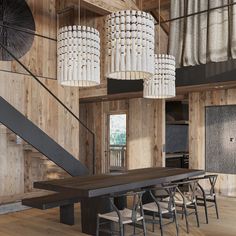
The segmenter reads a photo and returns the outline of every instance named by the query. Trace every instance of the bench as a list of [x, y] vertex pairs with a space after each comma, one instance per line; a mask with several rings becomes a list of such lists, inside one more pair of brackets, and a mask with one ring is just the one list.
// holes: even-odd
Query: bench
[[74, 204], [80, 202], [79, 198], [71, 197], [69, 195], [58, 193], [54, 193], [56, 194], [52, 194], [44, 196], [39, 197], [27, 198], [22, 200], [22, 205], [43, 210], [49, 209], [57, 207], [60, 207], [60, 222], [69, 225], [74, 225]]

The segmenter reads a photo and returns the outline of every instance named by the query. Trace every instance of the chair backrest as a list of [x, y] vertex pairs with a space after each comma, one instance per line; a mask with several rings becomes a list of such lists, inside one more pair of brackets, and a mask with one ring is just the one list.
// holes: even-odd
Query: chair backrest
[[113, 208], [115, 210], [121, 220], [121, 216], [120, 212], [114, 203], [114, 197], [131, 197], [132, 199], [132, 208], [131, 206], [132, 213], [131, 218], [133, 222], [136, 222], [137, 220], [139, 208], [142, 214], [143, 210], [142, 205], [142, 197], [145, 191], [132, 191], [134, 192], [130, 192], [122, 194], [118, 194], [110, 196], [110, 201]]
[[[193, 202], [196, 200], [196, 194], [198, 190], [198, 180], [196, 179], [191, 179], [193, 180], [189, 180], [181, 182], [176, 183], [174, 183], [178, 185], [177, 190], [177, 191], [182, 197], [184, 201], [187, 200]], [[181, 186], [184, 186], [181, 191], [180, 185]]]
[[[214, 193], [215, 195], [215, 186], [218, 176], [219, 175], [213, 174], [209, 175], [206, 175], [202, 177], [196, 178], [194, 179], [197, 180], [208, 180], [210, 184], [210, 189], [208, 187], [208, 190], [210, 190], [210, 195], [213, 196]], [[198, 186], [203, 193], [205, 193], [205, 190], [199, 182], [198, 185]]]
[[213, 196], [211, 195], [215, 194], [215, 185], [218, 177], [219, 176], [215, 174], [213, 175], [206, 175], [202, 178], [204, 179], [208, 179], [210, 184], [210, 195]]
[[132, 211], [132, 217], [131, 217], [133, 222], [135, 222], [137, 219], [137, 212], [139, 208], [143, 213], [142, 202], [142, 197], [145, 191], [141, 191], [139, 192], [135, 192], [133, 195]]
[[162, 202], [168, 203], [167, 204], [167, 208], [169, 212], [171, 212], [173, 208], [174, 206], [175, 208], [174, 198], [176, 191], [177, 185], [173, 184], [169, 185], [164, 185], [161, 187], [160, 187], [149, 189], [149, 192], [152, 198], [157, 205], [159, 213], [160, 211], [161, 213], [161, 206]]

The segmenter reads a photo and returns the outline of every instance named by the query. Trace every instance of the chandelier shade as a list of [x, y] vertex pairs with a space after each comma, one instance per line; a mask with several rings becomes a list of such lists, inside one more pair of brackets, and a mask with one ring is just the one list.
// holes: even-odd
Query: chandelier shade
[[58, 64], [57, 66], [58, 70], [58, 81], [60, 85], [67, 86], [77, 86], [82, 87], [95, 86], [100, 84], [100, 39], [99, 32], [95, 29], [90, 27], [84, 26], [75, 26], [66, 26], [59, 29], [58, 36], [57, 52]]
[[144, 87], [143, 96], [144, 98], [159, 99], [163, 99], [168, 98], [175, 97], [176, 93], [175, 86], [175, 59], [172, 55], [162, 54], [157, 55], [156, 53], [155, 58], [155, 72], [154, 76], [149, 79], [144, 80]]
[[154, 18], [148, 13], [140, 11], [130, 10], [125, 10], [110, 14], [107, 18], [106, 23], [107, 36], [106, 49], [106, 77], [112, 79], [127, 80], [146, 79], [151, 77], [154, 73]]

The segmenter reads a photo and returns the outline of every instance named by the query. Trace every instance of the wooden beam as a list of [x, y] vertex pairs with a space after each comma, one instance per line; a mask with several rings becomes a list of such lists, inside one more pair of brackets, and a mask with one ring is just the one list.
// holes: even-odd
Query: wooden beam
[[75, 13], [74, 15], [75, 11], [74, 6], [70, 6], [72, 7], [67, 7], [62, 10], [61, 10], [57, 12], [58, 16], [58, 27], [60, 28], [64, 26], [73, 25], [74, 23]]
[[[144, 1], [140, 0], [136, 0], [136, 5], [137, 5], [139, 9], [146, 11], [150, 11], [150, 12], [156, 21], [158, 24], [159, 22], [159, 10], [158, 12], [159, 5], [157, 0], [153, 1], [154, 0], [146, 0]], [[160, 5], [161, 3], [161, 11], [164, 9], [169, 9], [170, 7], [170, 1], [168, 0], [161, 0]], [[168, 36], [169, 34], [169, 27], [168, 23], [162, 23], [161, 26], [164, 31]], [[160, 20], [161, 22], [166, 20], [161, 13], [160, 18]]]
[[[158, 0], [145, 0], [144, 2], [143, 0], [142, 6], [142, 10], [147, 11], [151, 11], [155, 9], [158, 9], [159, 5], [158, 7]], [[161, 3], [161, 7], [162, 9], [166, 8], [164, 9], [169, 9], [170, 7], [170, 0], [161, 0], [160, 5]]]
[[124, 0], [127, 6], [127, 9], [139, 10], [139, 8], [137, 4], [136, 4], [134, 0]]
[[136, 3], [131, 0], [108, 0], [81, 0], [81, 7], [82, 7], [88, 10], [96, 13], [102, 15], [106, 15], [116, 11], [130, 9], [138, 9]]
[[[152, 10], [151, 13], [154, 18], [158, 24], [159, 22], [159, 17], [160, 17], [160, 21], [162, 22], [166, 20], [165, 19], [160, 13], [160, 16], [159, 15], [159, 11], [157, 10]], [[161, 23], [161, 27], [166, 34], [169, 35], [169, 25], [166, 23]]]
[[[131, 0], [85, 0], [81, 0], [81, 7], [82, 7], [88, 10], [96, 13], [102, 15], [106, 15], [116, 11], [130, 9], [136, 10], [140, 9], [146, 11], [150, 11], [154, 10], [158, 8], [158, 1], [156, 0], [147, 0], [143, 1], [137, 0], [139, 1]], [[168, 9], [170, 6], [170, 0], [161, 0], [161, 8], [164, 9]]]
[[[229, 89], [236, 88], [236, 83], [235, 81], [231, 81], [229, 82], [221, 82], [206, 84], [197, 85], [189, 86], [181, 86], [176, 88], [176, 93], [177, 93], [176, 97], [168, 99], [166, 100], [171, 101], [178, 100], [182, 100], [186, 99], [187, 94], [192, 92], [196, 92], [207, 91], [216, 90]], [[79, 100], [80, 104], [87, 103], [98, 102], [111, 101], [136, 98], [141, 98], [143, 97], [143, 93], [144, 92], [140, 91], [139, 92], [135, 92], [123, 93], [109, 95], [97, 96], [91, 96], [82, 98]]]
[[92, 97], [82, 98], [79, 100], [80, 104], [86, 103], [99, 102], [111, 101], [127, 99], [136, 98], [141, 98], [143, 97], [143, 93], [141, 90], [140, 92], [122, 93], [118, 94], [108, 95]]
[[218, 82], [214, 83], [204, 84], [189, 86], [181, 86], [176, 88], [176, 93], [180, 95], [181, 94], [185, 94], [193, 92], [197, 92], [208, 91], [214, 90], [231, 89], [236, 88], [236, 82], [234, 81], [230, 81], [228, 82]]
[[[113, 101], [120, 100], [124, 100], [136, 98], [143, 98], [143, 92], [142, 91], [138, 92], [122, 93], [110, 95], [99, 96], [93, 97], [82, 98], [79, 100], [80, 104], [90, 103], [101, 102]], [[187, 94], [182, 93], [182, 94], [175, 95], [177, 96], [173, 98], [165, 99], [168, 101], [173, 101], [177, 100], [177, 101], [181, 100], [185, 100], [187, 95]]]

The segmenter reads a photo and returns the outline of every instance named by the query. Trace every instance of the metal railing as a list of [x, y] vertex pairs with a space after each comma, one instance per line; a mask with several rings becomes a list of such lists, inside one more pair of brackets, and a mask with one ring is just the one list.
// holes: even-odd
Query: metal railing
[[[16, 62], [20, 64], [20, 66], [34, 78], [37, 83], [47, 91], [68, 113], [73, 116], [86, 131], [91, 135], [92, 135], [92, 171], [94, 175], [95, 173], [95, 165], [96, 167], [95, 160], [95, 133], [84, 124], [75, 113], [63, 103], [57, 96], [42, 83], [31, 71], [31, 70], [26, 67], [8, 48], [0, 41], [0, 47], [2, 47]], [[34, 36], [39, 36], [37, 35], [36, 35]]]

